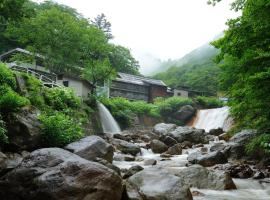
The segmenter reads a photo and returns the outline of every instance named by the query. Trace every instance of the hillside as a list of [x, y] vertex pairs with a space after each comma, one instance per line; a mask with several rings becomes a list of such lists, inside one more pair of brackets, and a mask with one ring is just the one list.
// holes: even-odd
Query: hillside
[[161, 68], [166, 71], [158, 73], [154, 77], [162, 80], [171, 87], [184, 86], [188, 86], [194, 89], [202, 90], [210, 92], [217, 92], [219, 70], [218, 66], [213, 62], [214, 57], [218, 54], [218, 50], [208, 44], [206, 44], [189, 53], [182, 58], [181, 59], [169, 61], [162, 63]]

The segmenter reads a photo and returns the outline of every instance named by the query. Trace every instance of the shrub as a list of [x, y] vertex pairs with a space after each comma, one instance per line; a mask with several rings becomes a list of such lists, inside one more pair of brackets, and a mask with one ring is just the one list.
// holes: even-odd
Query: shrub
[[14, 77], [13, 73], [4, 63], [0, 63], [0, 85], [7, 85], [14, 89], [16, 88], [16, 81]]
[[0, 86], [0, 112], [3, 113], [17, 112], [20, 108], [29, 104], [30, 104], [29, 100], [26, 98], [21, 96], [12, 90], [9, 86], [5, 85], [1, 85], [3, 86]]
[[270, 134], [263, 134], [261, 135], [260, 135], [251, 140], [251, 141], [246, 147], [247, 154], [248, 153], [252, 153], [259, 149], [263, 150], [266, 154], [270, 154]]
[[51, 108], [60, 111], [69, 108], [79, 108], [80, 104], [80, 99], [77, 97], [75, 95], [73, 90], [69, 88], [58, 87], [56, 88], [50, 88], [46, 89], [44, 96], [45, 102], [47, 105], [53, 107]]
[[216, 108], [224, 106], [224, 103], [217, 98], [215, 97], [211, 97], [199, 96], [195, 98], [195, 101], [196, 103], [204, 108]]
[[8, 143], [8, 138], [6, 134], [7, 132], [6, 128], [5, 123], [2, 119], [1, 114], [0, 116], [0, 144]]
[[63, 113], [56, 112], [52, 115], [44, 115], [44, 114], [40, 116], [40, 119], [42, 123], [42, 137], [43, 141], [46, 146], [61, 147], [76, 140], [81, 138], [83, 136], [83, 132], [81, 127], [80, 124], [79, 124]]
[[188, 98], [175, 97], [172, 97], [168, 98], [159, 98], [155, 99], [154, 105], [156, 105], [159, 112], [163, 117], [166, 117], [176, 111], [182, 106], [187, 105], [191, 105], [193, 104], [192, 100]]

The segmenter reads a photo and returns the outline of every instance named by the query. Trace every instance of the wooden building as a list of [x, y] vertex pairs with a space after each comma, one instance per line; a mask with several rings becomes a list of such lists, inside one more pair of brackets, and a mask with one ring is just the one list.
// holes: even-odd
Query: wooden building
[[217, 96], [214, 94], [209, 92], [196, 90], [189, 88], [191, 87], [183, 86], [179, 86], [179, 87], [174, 89], [173, 92], [174, 90], [174, 96], [184, 97], [188, 98], [189, 96], [190, 98], [198, 96]]
[[153, 102], [153, 100], [157, 97], [167, 97], [169, 96], [168, 92], [168, 88], [164, 82], [160, 80], [153, 79], [141, 76], [137, 76], [123, 73], [118, 73], [116, 80], [112, 81], [112, 83], [109, 90], [109, 97], [122, 97], [126, 98], [130, 100], [141, 100], [149, 102]]

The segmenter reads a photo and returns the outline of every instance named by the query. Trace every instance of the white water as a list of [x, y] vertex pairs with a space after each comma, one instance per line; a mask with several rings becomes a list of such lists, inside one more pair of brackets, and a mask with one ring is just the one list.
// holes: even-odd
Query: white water
[[206, 133], [207, 132], [212, 129], [222, 128], [225, 132], [226, 131], [229, 129], [230, 125], [229, 111], [229, 107], [225, 106], [225, 107], [213, 109], [199, 110], [199, 113], [198, 111], [196, 119], [194, 122], [193, 127], [200, 129], [205, 129]]
[[99, 114], [103, 130], [104, 133], [113, 134], [122, 132], [121, 131], [121, 130], [115, 119], [113, 117], [109, 111], [102, 103], [98, 102], [98, 104]]

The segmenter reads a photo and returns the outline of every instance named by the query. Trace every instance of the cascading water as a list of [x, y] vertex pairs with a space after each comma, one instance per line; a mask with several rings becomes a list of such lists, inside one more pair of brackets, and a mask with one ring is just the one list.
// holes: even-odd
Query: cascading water
[[98, 102], [99, 115], [100, 117], [101, 123], [103, 130], [104, 133], [114, 134], [116, 133], [120, 133], [121, 131], [121, 130], [115, 119], [113, 117], [109, 111], [102, 103]]
[[232, 122], [230, 121], [232, 121], [229, 116], [229, 107], [226, 106], [221, 108], [211, 109], [199, 110], [197, 114], [196, 118], [192, 125], [194, 127], [200, 129], [205, 129], [206, 133], [207, 132], [212, 129], [221, 128], [225, 131], [228, 131]]

